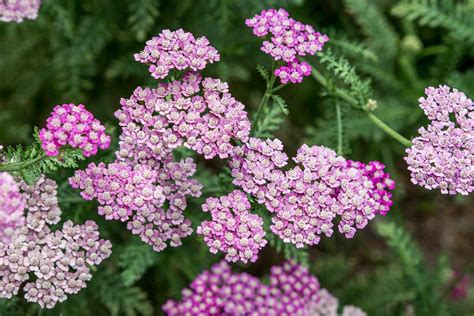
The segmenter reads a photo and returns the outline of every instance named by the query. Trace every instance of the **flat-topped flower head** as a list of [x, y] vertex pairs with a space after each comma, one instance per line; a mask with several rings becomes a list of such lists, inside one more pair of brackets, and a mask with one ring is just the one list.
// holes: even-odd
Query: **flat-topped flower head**
[[463, 93], [447, 86], [441, 86], [437, 88], [429, 87], [425, 89], [426, 97], [419, 98], [420, 106], [431, 121], [427, 127], [421, 127], [418, 131], [420, 135], [412, 139], [412, 146], [406, 150], [407, 154], [405, 160], [411, 173], [411, 181], [415, 184], [430, 190], [439, 188], [442, 194], [459, 194], [466, 195], [473, 191], [474, 187], [474, 102]]
[[174, 31], [164, 30], [159, 34], [146, 42], [146, 46], [141, 52], [134, 55], [135, 60], [149, 65], [149, 70], [152, 76], [157, 79], [162, 79], [168, 76], [170, 70], [175, 69], [180, 71], [189, 70], [196, 71], [204, 69], [207, 64], [219, 61], [220, 56], [217, 50], [211, 46], [206, 37], [195, 38], [193, 34], [180, 29]]
[[111, 254], [111, 245], [109, 241], [100, 238], [97, 224], [91, 220], [82, 225], [75, 225], [70, 221], [66, 221], [59, 230], [52, 231], [48, 225], [58, 223], [60, 214], [56, 197], [57, 193], [57, 184], [53, 181], [41, 176], [36, 185], [29, 186], [22, 182], [21, 189], [25, 196], [27, 213], [24, 224], [17, 226], [7, 242], [0, 242], [0, 298], [10, 298], [22, 291], [27, 301], [37, 303], [43, 308], [53, 308], [57, 303], [66, 300], [68, 294], [77, 294], [91, 278], [91, 266], [98, 265]]
[[197, 229], [197, 233], [203, 236], [212, 253], [216, 253], [220, 251], [226, 254], [226, 260], [230, 262], [234, 262], [239, 260], [245, 263], [249, 262], [255, 262], [261, 249], [265, 246], [267, 242], [264, 238], [265, 234], [263, 227], [263, 220], [260, 216], [249, 213], [251, 206], [246, 195], [241, 191], [235, 190], [227, 195], [217, 198], [208, 198], [202, 206], [203, 211], [211, 213], [212, 221], [203, 221]]
[[255, 36], [267, 38], [262, 45], [261, 50], [272, 57], [277, 61], [281, 61], [286, 64], [275, 70], [275, 75], [279, 77], [282, 83], [285, 84], [289, 82], [294, 83], [300, 83], [304, 76], [309, 76], [311, 73], [311, 67], [307, 64], [298, 60], [299, 56], [313, 55], [322, 50], [325, 43], [329, 40], [328, 36], [315, 31], [312, 26], [304, 24], [289, 17], [288, 12], [283, 9], [270, 9], [263, 11], [252, 18], [246, 20], [246, 25], [252, 28]]
[[346, 160], [331, 149], [321, 146], [301, 146], [293, 159], [297, 166], [285, 171], [281, 170], [287, 163], [287, 157], [279, 140], [264, 140], [251, 138], [249, 142], [236, 149], [230, 163], [234, 184], [239, 186], [247, 193], [253, 195], [258, 203], [263, 204], [273, 215], [270, 229], [285, 242], [294, 244], [298, 247], [318, 244], [322, 235], [329, 237], [333, 234], [335, 225], [347, 238], [352, 238], [358, 229], [362, 229], [378, 214], [386, 215], [392, 205], [391, 192], [396, 184], [384, 170], [384, 165], [378, 162], [364, 163]]
[[37, 18], [39, 9], [42, 1], [40, 0], [2, 0], [0, 3], [0, 21], [7, 22], [15, 22], [20, 23], [25, 19], [29, 19], [33, 20]]
[[46, 127], [40, 130], [39, 135], [42, 147], [48, 156], [58, 156], [61, 147], [68, 145], [74, 148], [80, 148], [85, 156], [88, 157], [97, 153], [98, 149], [107, 149], [110, 145], [111, 137], [105, 133], [105, 127], [86, 109], [84, 105], [65, 104], [56, 106], [50, 116], [48, 117]]
[[20, 186], [11, 175], [5, 172], [0, 172], [0, 241], [5, 243], [9, 241], [16, 227], [23, 225], [25, 219], [24, 216], [24, 212], [26, 201], [25, 197], [20, 192]]
[[217, 156], [221, 158], [228, 158], [234, 149], [233, 141], [247, 142], [250, 131], [250, 123], [245, 106], [230, 95], [228, 84], [217, 79], [207, 78], [202, 79], [199, 74], [190, 72], [184, 75], [181, 81], [176, 80], [168, 84], [159, 84], [156, 89], [138, 87], [130, 98], [121, 100], [122, 108], [116, 111], [115, 115], [119, 120], [122, 130], [119, 143], [120, 149], [117, 154], [120, 159], [128, 159], [141, 161], [153, 159], [160, 160], [164, 157], [169, 156], [174, 149], [182, 145], [195, 151], [206, 159], [211, 159]]
[[[98, 213], [108, 220], [119, 220], [127, 223], [127, 228], [134, 234], [139, 235], [142, 240], [153, 247], [154, 251], [160, 251], [167, 247], [166, 241], [175, 247], [181, 245], [181, 239], [191, 234], [192, 230], [190, 220], [184, 217], [183, 212], [187, 205], [185, 198], [189, 195], [196, 197], [200, 195], [201, 186], [197, 181], [189, 178], [194, 174], [196, 167], [191, 158], [176, 163], [169, 158], [163, 161], [160, 168], [153, 168], [145, 164], [134, 164], [121, 161], [108, 164], [101, 163], [97, 165], [91, 163], [85, 171], [77, 170], [75, 176], [69, 179], [71, 186], [82, 190], [81, 195], [88, 200], [97, 199], [99, 206]], [[163, 206], [166, 201], [167, 207]]]
[[[182, 290], [182, 301], [169, 300], [163, 307], [164, 312], [169, 316], [188, 315], [274, 315], [291, 316], [295, 315], [310, 316], [337, 316], [338, 300], [326, 290], [321, 288], [317, 279], [309, 273], [308, 269], [292, 262], [286, 262], [281, 266], [272, 266], [268, 284], [264, 283], [257, 278], [246, 273], [234, 273], [226, 262], [222, 261], [212, 267], [209, 271], [205, 271], [195, 278], [188, 288]], [[352, 306], [347, 306], [343, 308], [349, 312], [344, 316], [362, 316], [366, 315], [363, 311]]]

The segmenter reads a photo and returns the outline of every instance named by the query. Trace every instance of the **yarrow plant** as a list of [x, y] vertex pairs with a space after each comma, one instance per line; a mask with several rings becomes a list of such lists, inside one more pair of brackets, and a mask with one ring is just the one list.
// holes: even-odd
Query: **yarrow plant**
[[70, 221], [66, 221], [59, 230], [51, 230], [50, 225], [58, 223], [60, 219], [60, 213], [57, 197], [57, 184], [52, 180], [41, 177], [35, 185], [31, 186], [24, 183], [20, 184], [26, 203], [27, 212], [24, 217], [24, 223], [17, 226], [10, 235], [8, 241], [0, 242], [0, 298], [10, 298], [23, 290], [26, 301], [38, 303], [42, 308], [52, 308], [59, 302], [66, 300], [68, 294], [77, 294], [91, 278], [91, 267], [99, 264], [111, 254], [111, 245], [109, 241], [100, 238], [97, 224], [91, 220], [82, 225], [75, 225]]
[[209, 245], [211, 253], [216, 253], [220, 251], [224, 252], [226, 260], [230, 262], [234, 262], [240, 260], [245, 263], [249, 262], [256, 262], [259, 252], [268, 242], [264, 239], [265, 233], [263, 229], [263, 220], [260, 216], [250, 213], [251, 206], [245, 194], [241, 191], [235, 190], [227, 195], [219, 198], [208, 198], [202, 207], [204, 212], [209, 212], [212, 217], [212, 221], [203, 221], [197, 229], [197, 233], [204, 236], [204, 241]]
[[275, 70], [275, 75], [279, 77], [281, 82], [285, 84], [289, 82], [294, 83], [298, 83], [302, 82], [303, 78], [311, 74], [311, 66], [305, 62], [301, 62], [298, 58], [300, 56], [313, 55], [322, 50], [325, 43], [329, 40], [328, 36], [315, 31], [312, 26], [304, 24], [289, 17], [289, 13], [283, 9], [271, 9], [265, 10], [251, 18], [246, 20], [246, 25], [252, 28], [255, 36], [264, 37], [270, 34], [270, 38], [264, 41], [261, 48], [263, 52], [271, 56], [274, 60], [285, 63]]
[[157, 36], [147, 41], [144, 50], [134, 55], [135, 60], [145, 64], [149, 64], [149, 70], [152, 76], [157, 79], [162, 79], [168, 76], [171, 69], [184, 70], [188, 69], [195, 71], [201, 70], [205, 68], [207, 64], [219, 61], [220, 56], [217, 50], [211, 46], [206, 37], [195, 38], [193, 34], [180, 29], [174, 31], [164, 30]]
[[[221, 262], [213, 266], [209, 271], [205, 271], [195, 278], [189, 287], [183, 290], [181, 301], [170, 300], [163, 306], [163, 310], [169, 315], [275, 315], [292, 315], [311, 316], [316, 315], [337, 316], [338, 300], [326, 290], [321, 288], [317, 279], [309, 273], [308, 269], [289, 261], [280, 266], [275, 266], [271, 268], [268, 284], [262, 282], [257, 278], [246, 273], [234, 273], [226, 262]], [[351, 306], [345, 306], [343, 316], [362, 316], [367, 315], [361, 309]]]
[[[198, 275], [182, 293], [181, 301], [169, 300], [162, 308], [169, 315], [325, 315], [362, 316], [366, 313], [354, 306], [339, 307], [338, 299], [321, 286], [305, 265], [310, 257], [306, 247], [318, 245], [323, 236], [331, 237], [335, 231], [350, 239], [377, 216], [390, 212], [395, 182], [379, 160], [366, 163], [346, 158], [343, 123], [347, 112], [341, 112], [341, 104], [365, 114], [377, 125], [408, 148], [406, 160], [414, 184], [449, 194], [468, 194], [472, 192], [474, 135], [473, 104], [463, 93], [445, 86], [427, 88], [419, 104], [431, 122], [411, 143], [373, 114], [378, 104], [371, 96], [370, 82], [359, 78], [351, 63], [329, 51], [321, 52], [330, 38], [310, 26], [295, 20], [283, 9], [268, 9], [245, 21], [257, 37], [264, 38], [261, 51], [273, 58], [271, 72], [259, 64], [257, 68], [267, 86], [251, 123], [245, 106], [231, 95], [229, 85], [220, 79], [208, 77], [202, 72], [208, 65], [220, 61], [220, 55], [206, 37], [197, 37], [183, 30], [165, 30], [147, 41], [143, 51], [133, 55], [136, 62], [148, 65], [149, 74], [158, 81], [151, 87], [136, 87], [130, 97], [120, 99], [120, 106], [114, 114], [119, 126], [118, 142], [112, 145], [112, 154], [101, 161], [91, 162], [68, 179], [69, 186], [80, 191], [81, 201], [71, 198], [67, 203], [96, 200], [98, 214], [108, 221], [118, 221], [145, 244], [120, 246], [117, 259], [107, 267], [107, 277], [113, 273], [120, 288], [109, 291], [115, 281], [99, 282], [97, 294], [113, 315], [123, 313], [114, 304], [124, 296], [140, 302], [137, 307], [125, 300], [125, 313], [148, 313], [145, 294], [133, 283], [165, 257], [152, 255], [169, 247], [188, 246], [182, 241], [195, 230], [203, 241], [197, 248], [212, 260], [224, 260]], [[56, 106], [42, 129], [35, 132], [35, 144], [8, 149], [0, 160], [0, 298], [11, 298], [21, 293], [27, 301], [39, 304], [41, 308], [52, 308], [87, 286], [93, 269], [111, 255], [111, 242], [100, 238], [97, 224], [92, 220], [76, 226], [70, 219], [61, 224], [57, 183], [44, 175], [63, 167], [78, 167], [77, 162], [111, 146], [111, 139], [102, 123], [82, 105], [65, 104]], [[337, 151], [325, 146], [300, 143], [295, 155], [289, 157], [281, 140], [275, 137], [279, 126], [291, 109], [277, 92], [289, 83], [297, 84], [311, 74], [324, 88], [335, 108]], [[233, 273], [228, 262], [255, 263], [268, 243], [289, 261], [271, 268], [270, 275], [262, 280], [247, 273]], [[34, 18], [33, 9], [40, 1], [0, 1], [0, 20], [20, 22], [22, 18]], [[417, 263], [405, 265], [420, 267], [421, 261], [403, 232], [386, 228], [403, 258]], [[435, 301], [437, 297], [423, 282], [413, 291], [403, 287], [405, 301], [412, 305], [419, 301]], [[66, 30], [64, 41], [76, 51], [75, 37], [88, 32], [89, 19], [86, 24], [78, 17], [73, 32]], [[366, 46], [334, 40], [334, 51], [347, 49], [357, 51], [356, 56], [375, 56]], [[189, 259], [163, 261], [177, 269], [195, 263], [196, 254]], [[318, 54], [325, 69], [311, 66], [310, 57]], [[70, 19], [59, 4], [52, 6], [66, 23]], [[147, 8], [131, 6], [130, 11], [155, 12], [151, 3]], [[61, 187], [61, 194], [69, 195], [66, 181]], [[195, 200], [203, 202], [200, 214]], [[88, 46], [77, 50], [86, 53]], [[274, 88], [277, 77], [281, 84]], [[329, 71], [335, 78], [325, 77]]]
[[41, 0], [2, 0], [0, 3], [0, 21], [7, 22], [16, 22], [20, 23], [25, 19], [29, 19], [33, 20], [37, 18], [39, 9], [41, 4]]
[[474, 103], [465, 94], [447, 86], [439, 86], [438, 88], [430, 87], [425, 89], [426, 97], [419, 98], [420, 106], [427, 117], [431, 121], [427, 128], [421, 127], [418, 131], [420, 135], [412, 140], [413, 145], [406, 150], [407, 154], [405, 158], [408, 165], [408, 169], [411, 173], [411, 179], [414, 184], [422, 186], [430, 190], [439, 188], [443, 194], [458, 194], [466, 195], [474, 190], [474, 169], [473, 165], [474, 137]]

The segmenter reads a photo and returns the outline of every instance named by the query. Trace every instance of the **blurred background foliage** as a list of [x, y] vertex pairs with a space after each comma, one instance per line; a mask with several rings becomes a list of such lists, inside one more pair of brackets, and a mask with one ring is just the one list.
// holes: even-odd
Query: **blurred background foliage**
[[[271, 124], [268, 132], [282, 139], [291, 156], [302, 143], [325, 145], [335, 149], [337, 145], [337, 131], [334, 89], [341, 89], [355, 98], [362, 108], [365, 104], [377, 105], [375, 113], [392, 127], [410, 139], [426, 121], [416, 102], [428, 85], [448, 84], [474, 98], [474, 1], [436, 0], [268, 0], [264, 1], [248, 0], [169, 1], [161, 0], [44, 0], [37, 20], [16, 24], [0, 23], [0, 144], [7, 145], [30, 142], [34, 126], [41, 126], [55, 104], [84, 103], [97, 117], [105, 122], [117, 142], [118, 127], [112, 113], [118, 108], [120, 98], [129, 96], [137, 85], [156, 86], [145, 66], [133, 61], [133, 54], [143, 49], [145, 40], [165, 29], [182, 28], [199, 36], [206, 36], [221, 53], [221, 61], [206, 68], [204, 74], [228, 81], [232, 94], [254, 113], [266, 86], [256, 68], [257, 63], [270, 69], [270, 60], [259, 49], [261, 41], [244, 25], [244, 20], [267, 8], [285, 7], [294, 18], [312, 25], [331, 37], [324, 54], [309, 59], [312, 65], [328, 78], [329, 88], [325, 89], [311, 77], [299, 85], [285, 87], [279, 94], [286, 102], [290, 115], [266, 112]], [[474, 315], [474, 291], [470, 291], [462, 298], [453, 298], [450, 293], [457, 283], [452, 271], [472, 277], [473, 267], [474, 213], [472, 209], [472, 198], [443, 196], [411, 185], [403, 160], [404, 148], [371, 123], [362, 110], [343, 104], [342, 109], [342, 152], [348, 158], [365, 162], [376, 159], [383, 162], [398, 184], [392, 212], [349, 240], [340, 237], [324, 238], [316, 248], [297, 250], [273, 239], [256, 264], [234, 266], [263, 277], [272, 265], [290, 257], [308, 265], [324, 286], [340, 298], [342, 303], [360, 306], [372, 315]], [[114, 243], [113, 256], [101, 265], [87, 288], [50, 311], [42, 311], [20, 299], [0, 301], [0, 315], [158, 315], [166, 298], [179, 298], [181, 290], [198, 274], [221, 258], [209, 253], [204, 243], [194, 235], [186, 239], [183, 246], [156, 253], [129, 233], [121, 223], [106, 222], [96, 213], [96, 203], [83, 201], [64, 181], [73, 171], [62, 170], [53, 176], [60, 182], [60, 201], [65, 219], [72, 219], [77, 223], [91, 218], [98, 222], [105, 237]], [[205, 197], [227, 193], [232, 188], [228, 175], [219, 161], [205, 161], [196, 156], [199, 166], [197, 176], [206, 187], [201, 198], [191, 201], [186, 213], [196, 224], [205, 217], [199, 209]], [[114, 158], [112, 148], [91, 160], [109, 161]], [[194, 155], [185, 150], [176, 155]]]

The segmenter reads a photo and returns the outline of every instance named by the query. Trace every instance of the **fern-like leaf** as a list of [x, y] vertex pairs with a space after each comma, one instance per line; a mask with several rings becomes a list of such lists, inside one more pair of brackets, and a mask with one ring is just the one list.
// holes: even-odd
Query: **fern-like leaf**
[[274, 137], [274, 132], [278, 130], [283, 122], [285, 118], [285, 114], [280, 106], [267, 106], [263, 108], [261, 118], [255, 128], [254, 136], [260, 138], [269, 138]]
[[119, 266], [124, 270], [121, 273], [122, 278], [125, 286], [130, 286], [144, 275], [148, 268], [150, 268], [156, 261], [157, 257], [155, 252], [147, 245], [141, 242], [139, 243], [131, 243], [125, 246], [120, 254], [120, 259], [118, 262]]
[[136, 39], [139, 41], [143, 41], [148, 33], [154, 25], [156, 17], [159, 15], [159, 0], [132, 0], [129, 6], [130, 13], [129, 22], [131, 26], [131, 29], [135, 35]]
[[331, 72], [336, 79], [343, 82], [346, 86], [345, 90], [357, 101], [359, 107], [364, 107], [372, 93], [370, 80], [362, 79], [358, 74], [354, 66], [352, 66], [348, 60], [341, 56], [335, 55], [332, 50], [328, 49], [323, 52], [318, 53], [320, 63], [325, 64], [326, 68]]
[[265, 81], [268, 81], [270, 77], [269, 71], [263, 66], [259, 64], [258, 64], [256, 68], [259, 73]]
[[432, 27], [439, 27], [447, 29], [451, 36], [459, 40], [468, 42], [474, 45], [474, 10], [472, 6], [462, 3], [457, 3], [452, 0], [405, 0], [396, 5], [392, 10], [392, 14], [398, 17], [404, 18], [411, 21], [416, 21], [421, 25]]

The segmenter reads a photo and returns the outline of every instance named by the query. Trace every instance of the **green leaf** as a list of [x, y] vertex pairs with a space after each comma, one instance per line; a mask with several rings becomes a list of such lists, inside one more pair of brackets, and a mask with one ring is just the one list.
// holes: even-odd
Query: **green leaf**
[[277, 95], [272, 95], [271, 97], [274, 101], [280, 108], [283, 113], [283, 114], [287, 115], [289, 114], [288, 105], [287, 105], [285, 100], [281, 97]]
[[268, 82], [270, 75], [267, 69], [263, 66], [259, 64], [258, 64], [256, 68], [259, 73], [266, 82]]
[[120, 259], [118, 262], [119, 266], [124, 270], [121, 273], [122, 278], [125, 286], [129, 286], [141, 278], [150, 267], [153, 266], [156, 261], [157, 257], [156, 252], [148, 245], [140, 241], [136, 243], [134, 242], [127, 245], [122, 249], [120, 255]]
[[401, 2], [392, 8], [392, 14], [410, 21], [417, 21], [421, 26], [438, 27], [447, 29], [452, 37], [462, 41], [466, 41], [471, 44], [474, 44], [474, 6], [463, 3], [457, 3], [452, 0], [407, 0]]

